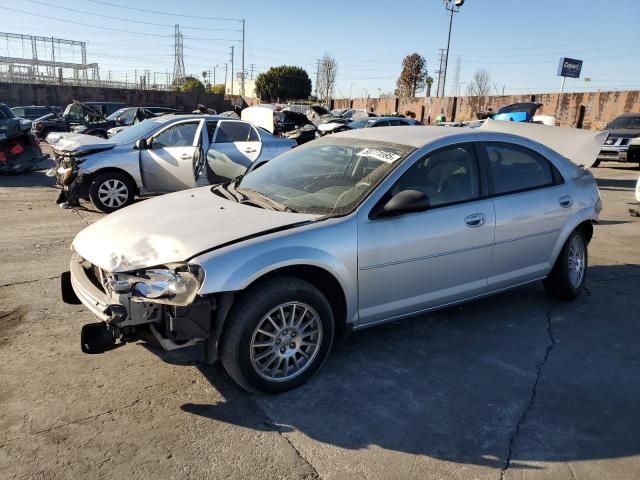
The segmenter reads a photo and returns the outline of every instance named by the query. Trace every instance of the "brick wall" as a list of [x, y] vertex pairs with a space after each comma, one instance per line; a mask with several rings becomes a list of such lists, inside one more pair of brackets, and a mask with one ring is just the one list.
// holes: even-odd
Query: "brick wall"
[[54, 85], [41, 84], [5, 83], [0, 83], [0, 101], [11, 106], [28, 105], [51, 105], [64, 107], [74, 99], [81, 101], [105, 101], [122, 102], [132, 106], [163, 106], [185, 111], [194, 110], [198, 104], [202, 104], [219, 112], [231, 110], [233, 104], [241, 104], [242, 98], [238, 96], [226, 98], [222, 95], [189, 93], [179, 93], [166, 91], [146, 90], [120, 89], [78, 86]]
[[518, 102], [535, 101], [544, 104], [538, 114], [555, 116], [561, 126], [577, 126], [581, 108], [585, 110], [581, 128], [590, 129], [601, 129], [614, 118], [624, 113], [633, 112], [640, 112], [640, 91], [616, 91], [610, 92], [568, 93], [562, 94], [534, 94], [503, 96], [473, 97], [447, 97], [441, 98], [431, 97], [427, 98], [421, 97], [406, 99], [387, 98], [353, 99], [341, 99], [333, 101], [333, 108], [353, 108], [364, 109], [379, 114], [410, 111], [416, 114], [416, 118], [427, 123], [434, 123], [436, 117], [442, 110], [448, 120], [464, 121], [474, 119], [476, 111], [486, 111], [490, 106], [495, 112], [502, 106]]

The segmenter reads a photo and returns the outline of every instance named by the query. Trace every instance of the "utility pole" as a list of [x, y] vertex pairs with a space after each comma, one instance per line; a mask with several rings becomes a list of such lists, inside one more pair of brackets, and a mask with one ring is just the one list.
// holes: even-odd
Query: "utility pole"
[[184, 80], [185, 74], [184, 60], [183, 47], [183, 36], [181, 32], [178, 24], [175, 25], [174, 42], [174, 82], [176, 86], [181, 86]]
[[316, 71], [315, 93], [316, 100], [317, 98], [318, 100], [318, 91], [319, 75], [319, 71], [320, 59], [315, 59]]
[[241, 68], [242, 72], [241, 81], [241, 93], [240, 91], [241, 96], [245, 96], [245, 19], [242, 19], [242, 51]]
[[250, 79], [253, 80], [254, 78], [255, 64], [250, 64]]
[[225, 63], [225, 77], [224, 84], [225, 86], [224, 91], [225, 89], [224, 94], [226, 94], [227, 78], [228, 67], [228, 63]]
[[464, 4], [464, 0], [446, 0], [446, 8], [450, 13], [450, 19], [449, 26], [448, 39], [445, 59], [444, 68], [443, 78], [442, 83], [442, 96], [444, 96], [448, 63], [448, 59], [450, 48], [451, 36], [452, 28], [452, 24], [454, 13], [459, 12], [459, 8]]
[[229, 94], [233, 95], [234, 83], [234, 46], [230, 46], [231, 52], [230, 56], [231, 68], [231, 93]]

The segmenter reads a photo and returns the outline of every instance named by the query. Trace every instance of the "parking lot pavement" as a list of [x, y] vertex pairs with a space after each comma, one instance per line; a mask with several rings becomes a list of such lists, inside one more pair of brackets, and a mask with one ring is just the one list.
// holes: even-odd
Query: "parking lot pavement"
[[123, 346], [103, 355], [82, 355], [79, 346], [80, 327], [92, 319], [82, 307], [61, 304], [57, 277], [68, 265], [70, 240], [84, 226], [102, 216], [89, 210], [63, 211], [55, 206], [51, 179], [40, 173], [0, 179], [0, 222], [2, 226], [0, 288], [0, 478], [316, 478], [331, 479], [440, 478], [640, 479], [640, 357], [638, 346], [640, 339], [640, 219], [629, 216], [635, 182], [640, 172], [620, 164], [596, 169], [605, 207], [589, 251], [591, 265], [585, 293], [574, 303], [556, 303], [548, 299], [538, 284], [491, 298], [357, 333], [335, 347], [325, 367], [311, 382], [294, 391], [276, 396], [246, 395], [234, 386], [219, 366], [201, 367], [184, 355], [170, 357], [140, 343]]

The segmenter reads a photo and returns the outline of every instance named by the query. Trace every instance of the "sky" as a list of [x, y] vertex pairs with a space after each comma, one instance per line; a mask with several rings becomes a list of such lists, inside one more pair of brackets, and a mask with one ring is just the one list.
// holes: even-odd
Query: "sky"
[[[446, 47], [449, 18], [442, 0], [324, 0], [320, 1], [260, 0], [227, 1], [213, 0], [138, 0], [134, 2], [122, 0], [0, 0], [4, 32], [57, 37], [87, 42], [87, 61], [100, 63], [100, 77], [131, 81], [135, 71], [151, 70], [160, 80], [174, 69], [174, 24], [179, 24], [184, 36], [184, 61], [187, 75], [216, 70], [216, 82], [224, 78], [225, 62], [230, 73], [230, 46], [234, 46], [236, 71], [241, 65], [241, 19], [245, 19], [245, 69], [255, 75], [273, 66], [285, 64], [304, 67], [314, 81], [315, 61], [327, 52], [337, 58], [338, 70], [335, 98], [373, 96], [393, 92], [404, 56], [416, 52], [426, 57], [429, 73], [436, 79], [439, 49]], [[555, 74], [560, 56], [584, 60], [581, 79], [567, 79], [564, 91], [625, 90], [640, 89], [640, 0], [468, 0], [454, 17], [446, 94], [465, 91], [475, 70], [483, 68], [489, 72], [494, 93], [537, 93], [559, 91], [561, 79]], [[0, 55], [15, 56], [30, 55], [28, 45], [0, 40]], [[71, 61], [80, 61], [79, 51], [68, 49], [61, 53]], [[460, 65], [458, 83], [455, 79], [458, 58]]]

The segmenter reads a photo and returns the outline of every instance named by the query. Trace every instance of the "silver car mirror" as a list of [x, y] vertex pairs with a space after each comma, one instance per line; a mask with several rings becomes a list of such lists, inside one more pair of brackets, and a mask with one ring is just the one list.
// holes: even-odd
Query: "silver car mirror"
[[138, 139], [135, 144], [135, 148], [139, 150], [143, 150], [149, 148], [148, 143], [147, 145], [147, 140], [143, 138], [139, 139]]

